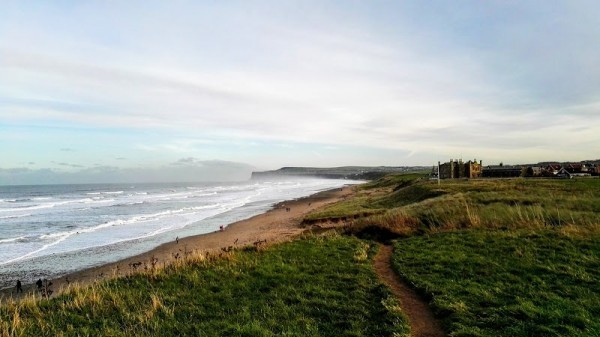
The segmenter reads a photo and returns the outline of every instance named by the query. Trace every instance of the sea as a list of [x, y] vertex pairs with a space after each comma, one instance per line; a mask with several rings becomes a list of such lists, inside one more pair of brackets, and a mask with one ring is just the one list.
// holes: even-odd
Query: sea
[[116, 261], [148, 251], [166, 242], [189, 236], [217, 231], [219, 227], [263, 213], [282, 201], [300, 198], [317, 192], [362, 182], [353, 180], [306, 178], [280, 178], [239, 182], [217, 183], [114, 184], [10, 186], [0, 186], [0, 288], [13, 287], [17, 278], [25, 283], [31, 283], [40, 278], [52, 279], [72, 272]]

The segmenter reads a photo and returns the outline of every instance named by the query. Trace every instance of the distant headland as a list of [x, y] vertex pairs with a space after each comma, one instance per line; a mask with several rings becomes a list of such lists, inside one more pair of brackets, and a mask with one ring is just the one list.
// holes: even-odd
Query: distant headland
[[276, 177], [285, 177], [289, 176], [304, 177], [315, 177], [333, 179], [373, 180], [391, 173], [411, 172], [418, 171], [429, 170], [431, 167], [419, 166], [400, 166], [396, 167], [388, 166], [378, 166], [374, 167], [362, 166], [345, 166], [343, 167], [322, 168], [310, 167], [284, 167], [277, 170], [252, 172], [251, 180], [268, 179]]

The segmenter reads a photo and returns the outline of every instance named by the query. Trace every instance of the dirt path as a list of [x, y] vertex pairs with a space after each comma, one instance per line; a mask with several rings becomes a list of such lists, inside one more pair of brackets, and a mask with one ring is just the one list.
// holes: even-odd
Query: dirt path
[[394, 294], [400, 301], [402, 310], [408, 318], [411, 329], [410, 337], [440, 337], [445, 336], [440, 324], [434, 317], [428, 305], [410, 288], [400, 280], [393, 270], [391, 264], [392, 250], [392, 246], [384, 245], [380, 249], [374, 259], [374, 267], [380, 279], [391, 289]]

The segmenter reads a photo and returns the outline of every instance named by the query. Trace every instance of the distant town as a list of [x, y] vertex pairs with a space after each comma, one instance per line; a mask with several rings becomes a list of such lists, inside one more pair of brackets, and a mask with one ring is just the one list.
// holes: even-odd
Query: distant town
[[600, 163], [597, 161], [591, 161], [568, 163], [554, 163], [550, 162], [544, 163], [521, 165], [505, 165], [501, 163], [498, 165], [490, 165], [484, 166], [482, 161], [470, 160], [465, 162], [461, 159], [455, 160], [450, 158], [450, 161], [444, 163], [438, 162], [438, 165], [433, 167], [431, 173], [432, 179], [489, 178], [534, 177], [540, 177], [570, 179], [576, 177], [592, 177], [600, 175]]

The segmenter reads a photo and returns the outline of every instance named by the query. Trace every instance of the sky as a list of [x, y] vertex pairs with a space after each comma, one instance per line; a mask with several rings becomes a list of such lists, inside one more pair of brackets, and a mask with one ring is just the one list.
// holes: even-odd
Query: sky
[[238, 179], [253, 170], [276, 169], [283, 166], [426, 166], [453, 158], [476, 159], [488, 164], [548, 161], [577, 161], [600, 158], [600, 3], [594, 1], [98, 1], [0, 1], [0, 184], [20, 182], [25, 174], [28, 182], [83, 181], [111, 175], [148, 177], [152, 180], [172, 180], [173, 170], [184, 166], [200, 180]]

